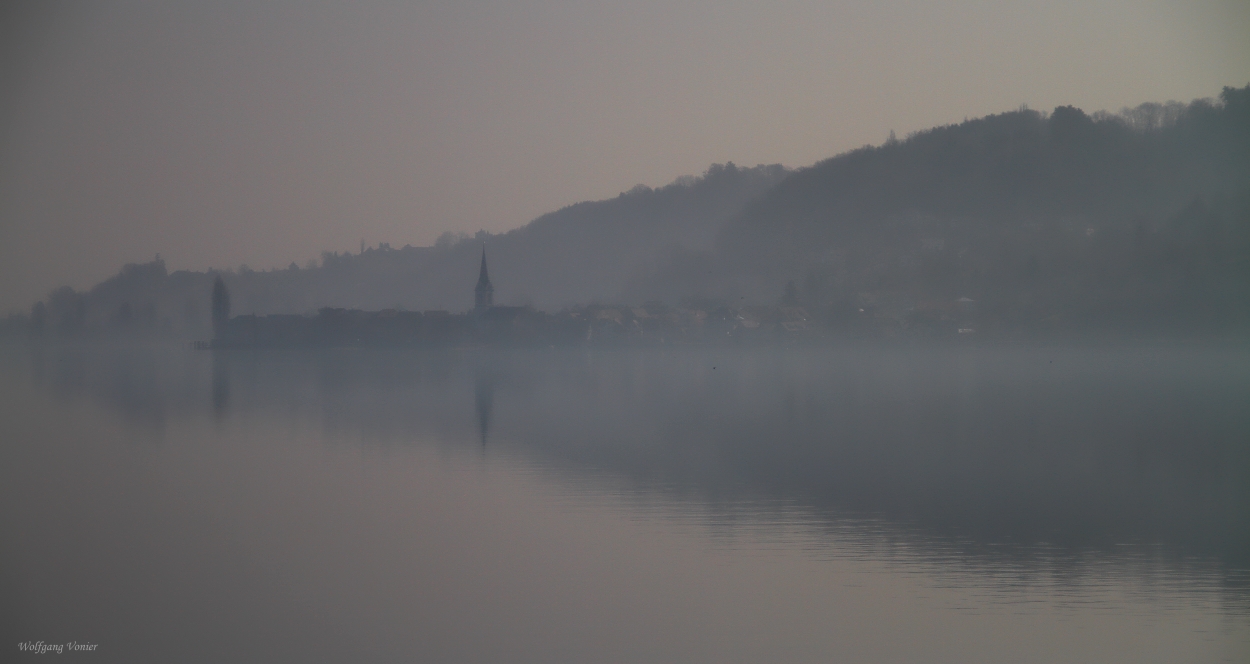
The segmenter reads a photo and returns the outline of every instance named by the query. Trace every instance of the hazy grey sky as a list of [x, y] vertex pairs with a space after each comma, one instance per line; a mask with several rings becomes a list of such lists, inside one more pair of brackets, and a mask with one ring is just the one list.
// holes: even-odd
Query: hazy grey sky
[[1091, 110], [1217, 95], [1222, 86], [1250, 83], [1250, 3], [1243, 0], [852, 1], [668, 1], [534, 0], [430, 2], [218, 2], [35, 2], [4, 9], [0, 22], [0, 313], [22, 309], [60, 284], [86, 288], [129, 262], [147, 261], [159, 252], [172, 269], [300, 264], [324, 250], [356, 249], [360, 243], [429, 244], [444, 230], [506, 230], [572, 202], [613, 196], [637, 183], [660, 185], [718, 162], [801, 166], [884, 137], [1019, 107], [1047, 109], [1069, 103]]

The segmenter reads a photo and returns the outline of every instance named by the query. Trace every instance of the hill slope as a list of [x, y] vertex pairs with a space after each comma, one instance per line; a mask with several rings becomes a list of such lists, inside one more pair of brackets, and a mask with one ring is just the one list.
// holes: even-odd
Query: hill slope
[[1046, 319], [1121, 322], [1167, 319], [1182, 327], [1197, 319], [1221, 325], [1250, 317], [1250, 86], [1225, 89], [1218, 101], [1145, 105], [1114, 115], [1060, 106], [1049, 115], [1025, 109], [934, 129], [876, 147], [866, 147], [802, 169], [750, 204], [722, 231], [715, 253], [688, 257], [663, 269], [648, 289], [675, 291], [677, 297], [699, 294], [727, 301], [774, 301], [795, 281], [795, 297], [808, 307], [856, 310], [865, 306], [894, 310], [900, 319], [918, 306], [968, 297], [1010, 324], [1027, 327]]
[[[701, 178], [683, 178], [659, 190], [639, 186], [611, 200], [573, 204], [505, 234], [443, 237], [433, 247], [371, 248], [359, 254], [324, 254], [319, 267], [222, 273], [233, 295], [235, 313], [306, 313], [324, 306], [464, 310], [470, 306], [481, 247], [486, 244], [499, 304], [529, 304], [545, 309], [597, 301], [698, 303], [701, 308], [756, 303], [801, 305], [827, 326], [866, 329], [924, 330], [969, 325], [1010, 334], [1055, 328], [1250, 330], [1250, 88], [1226, 87], [1218, 100], [1143, 105], [1114, 115], [1062, 106], [1047, 114], [1024, 109], [938, 128], [841, 155], [793, 173], [778, 166], [713, 166]], [[36, 314], [50, 330], [139, 329], [202, 337], [208, 332], [207, 296], [216, 273], [168, 272], [161, 262], [128, 268], [85, 294], [59, 289]]]

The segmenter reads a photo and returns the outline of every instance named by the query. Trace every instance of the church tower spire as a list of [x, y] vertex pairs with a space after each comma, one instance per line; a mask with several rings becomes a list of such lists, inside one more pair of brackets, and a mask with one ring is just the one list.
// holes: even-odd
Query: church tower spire
[[475, 303], [474, 310], [480, 312], [493, 307], [493, 288], [488, 275], [485, 248], [483, 244], [479, 277], [475, 290]]

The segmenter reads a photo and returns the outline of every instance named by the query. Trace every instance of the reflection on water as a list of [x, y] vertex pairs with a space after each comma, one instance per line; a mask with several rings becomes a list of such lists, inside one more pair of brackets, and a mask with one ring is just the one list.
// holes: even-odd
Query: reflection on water
[[[283, 430], [297, 444], [388, 455], [400, 450], [440, 450], [442, 460], [474, 448], [493, 473], [536, 479], [580, 510], [591, 504], [702, 537], [730, 557], [776, 550], [814, 564], [885, 566], [859, 580], [874, 598], [894, 593], [882, 579], [920, 578], [945, 604], [916, 616], [918, 630], [951, 610], [985, 617], [1004, 612], [1027, 617], [1060, 606], [1085, 620], [1101, 611], [1121, 616], [1179, 603], [1215, 621], [1192, 629], [1215, 640], [1215, 659], [1244, 656], [1250, 610], [1250, 357], [1244, 350], [1144, 347], [1118, 348], [883, 348], [712, 350], [446, 352], [340, 350], [211, 353], [171, 349], [46, 348], [5, 354], [5, 374], [53, 398], [54, 408], [100, 407], [122, 419], [135, 447], [180, 445], [181, 431]], [[645, 656], [613, 659], [701, 659], [701, 650], [672, 645]], [[890, 650], [859, 649], [844, 656], [865, 661], [888, 659]], [[794, 597], [795, 606], [773, 611], [793, 621], [789, 612], [821, 600]], [[964, 661], [980, 658], [976, 646], [951, 651]], [[1115, 631], [1106, 632], [1108, 652], [1123, 653]], [[1070, 659], [1062, 648], [1039, 660]], [[446, 507], [469, 521], [481, 516]]]
[[489, 431], [491, 414], [493, 410], [494, 388], [494, 377], [490, 370], [480, 369], [476, 372], [475, 385], [475, 402], [479, 435], [482, 446], [486, 447]]
[[229, 368], [230, 364], [227, 357], [223, 354], [217, 354], [212, 359], [212, 406], [214, 415], [219, 418], [225, 415], [229, 402], [230, 379], [229, 374]]

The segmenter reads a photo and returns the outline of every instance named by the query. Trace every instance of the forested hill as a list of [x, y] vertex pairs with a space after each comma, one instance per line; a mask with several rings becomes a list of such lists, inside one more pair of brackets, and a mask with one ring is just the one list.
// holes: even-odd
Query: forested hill
[[1207, 201], [1244, 190], [1250, 181], [1250, 87], [1239, 90], [1226, 88], [1218, 105], [1199, 100], [1187, 106], [1148, 104], [1119, 115], [1100, 113], [1091, 116], [1073, 107], [1057, 107], [1051, 114], [1021, 110], [936, 128], [878, 147], [868, 147], [822, 162], [800, 171], [755, 204], [725, 237], [731, 243], [786, 236], [794, 245], [819, 251], [828, 244], [853, 238], [881, 221], [916, 213], [946, 220], [975, 219], [990, 223], [1077, 216], [1120, 225], [1165, 210], [1174, 211], [1195, 199]]
[[937, 128], [847, 153], [800, 170], [745, 208], [719, 236], [717, 252], [670, 265], [641, 294], [671, 291], [732, 301], [776, 300], [794, 280], [799, 301], [810, 308], [858, 309], [866, 304], [904, 316], [918, 306], [966, 297], [996, 311], [1000, 319], [1016, 326], [1079, 320], [1107, 323], [1170, 319], [1170, 325], [1221, 324], [1250, 316], [1250, 86], [1224, 89], [1218, 100], [1144, 105], [1115, 114], [1060, 107], [1048, 113], [1024, 109]]
[[[782, 303], [803, 308], [823, 328], [910, 334], [972, 326], [984, 333], [1013, 335], [1046, 330], [1250, 330], [1250, 91], [1249, 87], [1224, 89], [1218, 99], [1138, 106], [1115, 114], [1060, 107], [1048, 113], [1023, 109], [930, 130], [847, 153], [794, 172], [778, 166], [712, 166], [703, 176], [684, 178], [659, 189], [638, 186], [610, 200], [573, 204], [505, 234], [445, 235], [433, 247], [371, 247], [358, 254], [325, 253], [318, 264], [277, 270], [220, 272], [232, 294], [234, 313], [308, 313], [323, 307], [463, 311], [470, 308], [481, 248], [486, 245], [497, 302], [549, 309], [594, 302], [637, 304], [655, 300], [701, 309]], [[128, 268], [84, 294], [60, 288], [38, 309], [46, 329], [71, 334], [104, 330], [164, 330], [177, 336], [204, 337], [213, 273], [167, 272], [160, 261]]]

